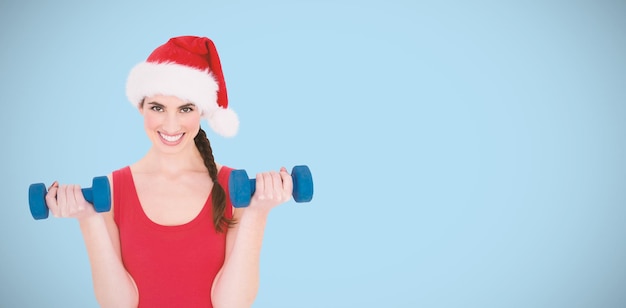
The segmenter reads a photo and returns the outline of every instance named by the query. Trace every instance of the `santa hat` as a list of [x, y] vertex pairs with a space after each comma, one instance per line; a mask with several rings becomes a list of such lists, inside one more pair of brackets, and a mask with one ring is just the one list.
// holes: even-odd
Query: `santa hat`
[[228, 108], [228, 100], [225, 82], [218, 54], [214, 44], [209, 38], [192, 36], [182, 36], [172, 38], [167, 42], [154, 50], [149, 56], [146, 61], [138, 64], [130, 71], [126, 86], [126, 94], [131, 103], [138, 107], [145, 97], [159, 94], [164, 95], [171, 95], [195, 104], [214, 131], [222, 136], [229, 137], [236, 135], [239, 125], [239, 121], [235, 112]]

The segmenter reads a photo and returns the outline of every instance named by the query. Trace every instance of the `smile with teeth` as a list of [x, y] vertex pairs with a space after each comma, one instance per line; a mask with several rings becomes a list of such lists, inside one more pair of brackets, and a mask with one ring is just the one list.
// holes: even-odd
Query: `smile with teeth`
[[175, 142], [179, 140], [182, 137], [184, 133], [182, 133], [175, 135], [167, 135], [161, 132], [159, 132], [159, 135], [165, 140], [169, 142]]

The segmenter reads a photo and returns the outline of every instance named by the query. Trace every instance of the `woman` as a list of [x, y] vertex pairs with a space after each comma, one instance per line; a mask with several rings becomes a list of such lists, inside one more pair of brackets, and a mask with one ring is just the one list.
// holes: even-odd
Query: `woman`
[[173, 38], [153, 51], [146, 61], [135, 66], [130, 72], [127, 83], [127, 97], [144, 117], [144, 129], [153, 144], [145, 156], [133, 164], [115, 171], [108, 176], [112, 185], [111, 212], [97, 213], [85, 200], [79, 186], [53, 183], [46, 197], [47, 204], [54, 216], [77, 218], [84, 238], [91, 266], [95, 295], [101, 307], [250, 307], [258, 292], [260, 253], [264, 229], [268, 214], [272, 208], [290, 199], [292, 191], [292, 180], [285, 168], [256, 175], [256, 191], [247, 208], [233, 208], [228, 197], [228, 177], [232, 169], [215, 163], [209, 141], [201, 125], [201, 120], [206, 119], [214, 131], [223, 136], [235, 136], [238, 126], [237, 115], [228, 107], [226, 90], [218, 55], [212, 40], [202, 37], [183, 36]]

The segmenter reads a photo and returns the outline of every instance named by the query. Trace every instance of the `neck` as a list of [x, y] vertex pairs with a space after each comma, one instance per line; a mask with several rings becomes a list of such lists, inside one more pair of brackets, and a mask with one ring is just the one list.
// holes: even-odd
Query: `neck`
[[136, 164], [141, 170], [147, 173], [155, 173], [176, 174], [187, 171], [196, 171], [207, 172], [200, 153], [194, 146], [193, 150], [172, 154], [168, 154], [157, 151], [152, 147], [145, 156]]

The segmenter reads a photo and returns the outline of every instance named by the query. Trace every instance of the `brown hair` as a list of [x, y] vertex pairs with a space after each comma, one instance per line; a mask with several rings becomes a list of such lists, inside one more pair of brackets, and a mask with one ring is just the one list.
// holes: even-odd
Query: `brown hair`
[[211, 146], [204, 130], [201, 127], [194, 140], [196, 145], [202, 157], [203, 161], [209, 172], [209, 174], [213, 182], [213, 187], [211, 192], [212, 200], [212, 210], [213, 222], [216, 232], [221, 233], [225, 232], [226, 229], [234, 224], [234, 220], [226, 217], [225, 215], [226, 205], [226, 195], [225, 191], [218, 181], [218, 171], [215, 162]]

